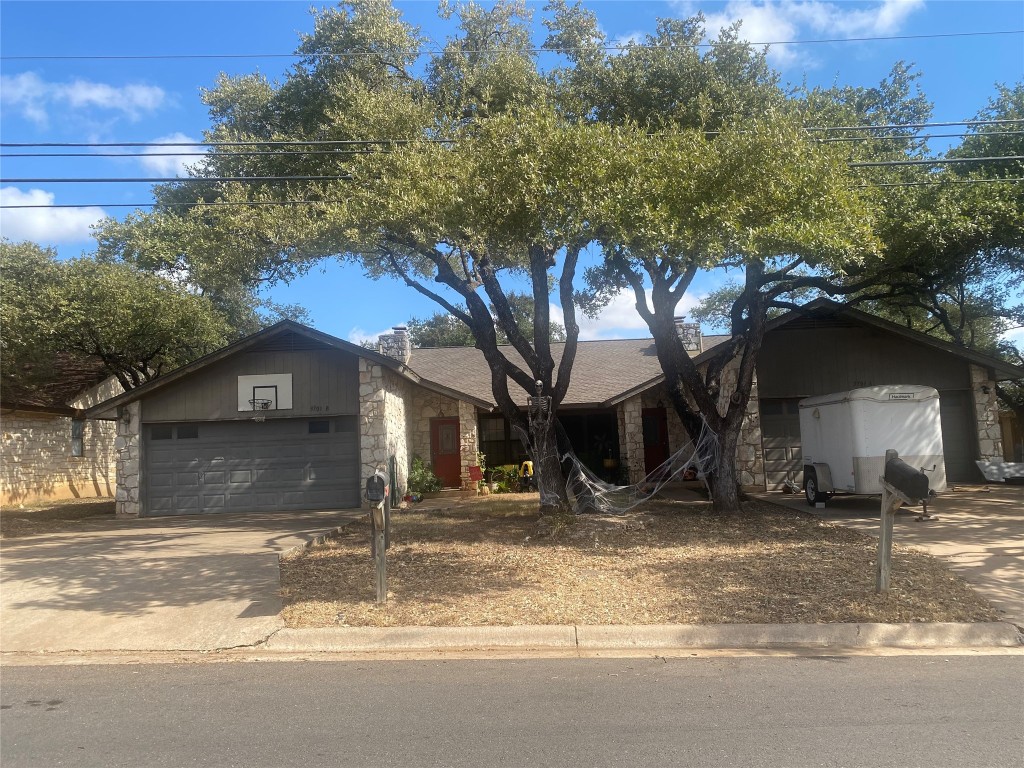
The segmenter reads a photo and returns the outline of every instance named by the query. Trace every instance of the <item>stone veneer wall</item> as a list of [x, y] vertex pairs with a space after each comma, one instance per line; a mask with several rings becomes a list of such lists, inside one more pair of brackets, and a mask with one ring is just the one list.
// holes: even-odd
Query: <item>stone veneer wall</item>
[[460, 418], [460, 432], [464, 427], [460, 415], [459, 403], [455, 399], [422, 389], [414, 388], [411, 397], [411, 406], [409, 414], [411, 458], [417, 456], [429, 465], [431, 460], [430, 421], [433, 417]]
[[[766, 475], [764, 465], [764, 455], [760, 422], [758, 384], [755, 375], [741, 429], [736, 457], [739, 483], [743, 488], [763, 491], [766, 487]], [[728, 364], [722, 374], [722, 384], [719, 394], [718, 412], [725, 413], [729, 402], [729, 398], [736, 388], [738, 378], [739, 360], [734, 360]]]
[[386, 406], [387, 398], [384, 369], [381, 365], [360, 357], [358, 366], [359, 388], [360, 468], [360, 483], [379, 470], [387, 471], [388, 446], [386, 424]]
[[642, 427], [642, 395], [636, 395], [622, 402], [618, 408], [620, 432], [619, 437], [621, 460], [625, 462], [628, 470], [629, 484], [635, 484], [641, 482], [645, 476], [645, 458]]
[[3, 417], [0, 470], [0, 501], [4, 504], [23, 504], [46, 500], [78, 498], [110, 497], [114, 495], [116, 455], [115, 451], [116, 425], [109, 421], [86, 421], [83, 426], [83, 456], [71, 456], [71, 417], [24, 411], [15, 411]]
[[[986, 369], [980, 366], [971, 364], [970, 369], [972, 395], [974, 399], [975, 417], [977, 428], [979, 451], [979, 460], [989, 460], [1003, 457], [1002, 431], [999, 419], [999, 412], [996, 391], [996, 382], [988, 377]], [[988, 395], [982, 391], [982, 387], [987, 387]]]
[[406, 493], [408, 486], [408, 472], [410, 463], [407, 404], [410, 400], [412, 386], [405, 380], [389, 371], [384, 370], [384, 390], [385, 439], [388, 456], [394, 456], [396, 460], [397, 484], [400, 496]]
[[119, 417], [116, 422], [117, 434], [115, 445], [117, 457], [117, 479], [115, 512], [117, 517], [136, 518], [143, 512], [140, 497], [140, 468], [142, 460], [141, 421], [141, 402], [135, 401], [119, 409]]
[[458, 401], [458, 412], [460, 428], [461, 478], [463, 490], [476, 490], [479, 486], [477, 481], [473, 481], [469, 475], [469, 467], [479, 465], [478, 457], [479, 453], [478, 428], [477, 409], [472, 404], [462, 401]]

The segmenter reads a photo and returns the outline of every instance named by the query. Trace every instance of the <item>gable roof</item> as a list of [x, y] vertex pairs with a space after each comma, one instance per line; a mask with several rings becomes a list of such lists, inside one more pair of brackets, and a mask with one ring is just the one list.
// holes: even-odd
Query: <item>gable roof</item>
[[[606, 407], [662, 381], [663, 375], [652, 338], [634, 339], [579, 341], [568, 390], [561, 407]], [[426, 380], [464, 392], [495, 405], [491, 387], [490, 369], [482, 353], [474, 347], [445, 347], [441, 348], [418, 348], [413, 350], [410, 366]], [[522, 358], [511, 345], [502, 345], [500, 349], [510, 361], [528, 371]], [[510, 393], [517, 404], [526, 407], [527, 394], [512, 383]], [[565, 348], [565, 343], [552, 343], [551, 348], [556, 369], [560, 362]], [[724, 342], [728, 336], [703, 336], [704, 349]]]
[[[386, 367], [406, 379], [429, 390], [470, 403], [484, 410], [492, 410], [497, 406], [491, 390], [491, 372], [483, 354], [474, 347], [416, 348], [408, 365], [392, 358], [289, 320], [285, 320], [88, 410], [85, 415], [90, 418], [112, 418], [117, 407], [138, 399], [230, 356], [269, 342], [287, 340], [289, 335], [354, 354]], [[582, 341], [578, 345], [569, 386], [562, 408], [607, 408], [661, 383], [664, 379], [652, 338]], [[871, 326], [937, 349], [985, 367], [999, 380], [1024, 379], [1024, 370], [991, 356], [958, 346], [827, 299], [818, 299], [769, 321], [766, 332], [829, 318], [841, 318], [855, 324]], [[702, 338], [704, 350], [693, 358], [699, 366], [713, 358], [718, 347], [730, 337], [726, 335], [706, 335]], [[526, 364], [510, 344], [500, 349], [513, 362], [527, 371]], [[527, 394], [512, 384], [509, 389], [514, 401], [522, 407], [526, 406]], [[565, 343], [553, 343], [551, 347], [556, 369], [564, 351]]]
[[385, 367], [412, 382], [449, 396], [459, 397], [483, 408], [490, 408], [490, 403], [461, 395], [443, 385], [426, 382], [406, 365], [397, 360], [290, 320], [283, 320], [275, 324], [131, 390], [88, 409], [86, 418], [112, 418], [119, 407], [148, 395], [222, 360], [257, 346], [263, 346], [269, 343], [288, 341], [289, 336], [360, 356]]
[[[996, 380], [1024, 379], [1024, 369], [990, 355], [963, 347], [941, 339], [906, 327], [856, 308], [844, 305], [826, 298], [820, 298], [771, 320], [766, 327], [766, 333], [787, 326], [791, 327], [802, 322], [836, 318], [871, 327], [900, 336], [915, 343], [930, 347], [969, 361], [989, 369]], [[700, 355], [698, 362], [708, 359], [705, 355]]]

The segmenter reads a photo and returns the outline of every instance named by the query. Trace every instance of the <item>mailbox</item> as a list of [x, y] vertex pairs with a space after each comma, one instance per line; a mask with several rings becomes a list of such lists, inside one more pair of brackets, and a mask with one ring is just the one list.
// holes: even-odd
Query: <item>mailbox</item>
[[389, 486], [389, 479], [386, 473], [379, 471], [367, 478], [365, 486], [366, 497], [369, 501], [378, 503], [384, 501], [388, 494]]
[[921, 471], [911, 466], [899, 458], [892, 458], [885, 462], [884, 480], [906, 496], [912, 499], [927, 499], [929, 492], [929, 481], [927, 476]]

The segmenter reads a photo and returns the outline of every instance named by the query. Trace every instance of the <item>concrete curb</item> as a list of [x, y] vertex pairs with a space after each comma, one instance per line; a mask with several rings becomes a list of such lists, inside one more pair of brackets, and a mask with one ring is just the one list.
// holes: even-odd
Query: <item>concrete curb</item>
[[294, 629], [283, 629], [271, 636], [263, 647], [268, 650], [298, 652], [347, 652], [498, 649], [502, 648], [531, 649], [576, 648], [576, 627], [563, 625], [535, 625], [530, 626], [474, 627], [414, 627], [375, 628], [367, 627]]
[[554, 625], [498, 627], [429, 627], [284, 629], [274, 634], [263, 646], [266, 650], [288, 652], [360, 652], [528, 649], [618, 650], [635, 649], [739, 649], [820, 648], [854, 649], [895, 648], [899, 649], [1013, 647], [1022, 645], [1021, 633], [1013, 625], [995, 622], [972, 624], [943, 623], [923, 624], [716, 625], [586, 626]]

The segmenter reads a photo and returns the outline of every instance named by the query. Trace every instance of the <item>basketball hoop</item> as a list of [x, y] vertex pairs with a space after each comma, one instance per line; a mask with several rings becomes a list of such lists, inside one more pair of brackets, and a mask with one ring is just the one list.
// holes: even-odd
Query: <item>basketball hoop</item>
[[257, 398], [248, 400], [255, 414], [251, 419], [256, 422], [264, 422], [266, 418], [266, 411], [268, 411], [273, 402], [273, 401], [269, 399]]

